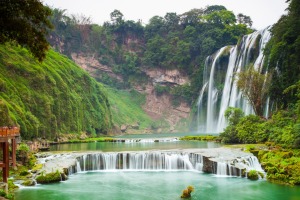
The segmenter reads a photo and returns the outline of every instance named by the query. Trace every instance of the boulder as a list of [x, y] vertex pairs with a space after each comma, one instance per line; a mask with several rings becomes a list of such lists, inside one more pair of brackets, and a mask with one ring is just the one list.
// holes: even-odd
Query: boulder
[[126, 132], [127, 128], [127, 125], [123, 125], [125, 124], [121, 125], [121, 130], [122, 132]]

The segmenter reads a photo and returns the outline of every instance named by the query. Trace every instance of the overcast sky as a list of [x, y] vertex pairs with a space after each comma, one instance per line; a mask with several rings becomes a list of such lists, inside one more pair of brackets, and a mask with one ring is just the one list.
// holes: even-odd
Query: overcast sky
[[143, 23], [147, 24], [149, 19], [156, 15], [163, 17], [168, 12], [176, 12], [177, 14], [181, 14], [195, 8], [203, 8], [209, 5], [224, 5], [227, 9], [232, 11], [236, 14], [241, 13], [250, 16], [253, 21], [253, 28], [262, 29], [277, 22], [281, 15], [285, 14], [285, 10], [289, 4], [284, 3], [287, 0], [148, 0], [146, 1], [140, 0], [78, 0], [41, 0], [46, 4], [55, 8], [66, 9], [68, 14], [82, 14], [91, 18], [93, 22], [101, 25], [106, 21], [110, 21], [110, 13], [115, 9], [119, 10], [123, 13], [125, 20], [132, 20], [136, 21], [141, 19]]

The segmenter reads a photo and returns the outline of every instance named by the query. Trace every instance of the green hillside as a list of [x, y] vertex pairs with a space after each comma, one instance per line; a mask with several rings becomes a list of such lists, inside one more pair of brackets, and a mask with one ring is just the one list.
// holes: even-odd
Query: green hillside
[[112, 122], [109, 102], [102, 85], [98, 83], [73, 62], [66, 57], [59, 54], [51, 50], [48, 53], [46, 58], [43, 63], [39, 63], [30, 55], [27, 50], [21, 48], [1, 45], [0, 48], [0, 126], [9, 125], [19, 125], [21, 128], [21, 134], [23, 138], [43, 137], [54, 138], [57, 134], [86, 132], [90, 134], [105, 134], [109, 132], [112, 126]]
[[151, 120], [149, 116], [144, 112], [141, 106], [145, 103], [145, 96], [139, 93], [134, 90], [129, 91], [113, 89], [108, 87], [107, 89], [107, 93], [111, 107], [112, 116], [113, 124], [118, 125], [116, 126], [121, 126], [122, 124], [131, 125], [138, 123], [139, 125], [139, 129], [143, 129], [148, 128], [153, 124], [153, 120]]

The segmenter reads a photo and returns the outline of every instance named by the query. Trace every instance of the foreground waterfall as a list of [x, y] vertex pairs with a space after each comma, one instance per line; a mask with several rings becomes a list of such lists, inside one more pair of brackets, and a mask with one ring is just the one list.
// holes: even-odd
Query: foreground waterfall
[[[263, 50], [270, 37], [270, 33], [267, 27], [266, 29], [252, 33], [252, 34], [244, 36], [240, 44], [233, 46], [222, 47], [217, 53], [207, 58], [203, 75], [203, 86], [200, 93], [198, 101], [198, 112], [197, 116], [198, 124], [198, 132], [207, 133], [221, 133], [226, 126], [226, 122], [224, 116], [225, 110], [229, 107], [237, 107], [242, 109], [246, 115], [254, 113], [250, 104], [243, 98], [241, 93], [237, 88], [234, 80], [235, 78], [235, 74], [246, 69], [249, 65], [253, 65], [256, 70], [262, 70], [264, 59]], [[268, 116], [268, 104], [266, 101], [266, 116]]]
[[52, 172], [56, 170], [62, 171], [66, 174], [71, 174], [79, 172], [94, 171], [113, 171], [117, 170], [134, 171], [197, 171], [211, 173], [224, 176], [243, 176], [245, 172], [254, 169], [258, 171], [263, 171], [256, 157], [250, 153], [242, 152], [238, 150], [225, 148], [216, 148], [212, 149], [196, 149], [176, 150], [154, 151], [126, 152], [115, 152], [105, 153], [101, 152], [79, 153], [53, 154], [46, 156], [42, 155], [38, 160], [43, 166], [42, 172]]

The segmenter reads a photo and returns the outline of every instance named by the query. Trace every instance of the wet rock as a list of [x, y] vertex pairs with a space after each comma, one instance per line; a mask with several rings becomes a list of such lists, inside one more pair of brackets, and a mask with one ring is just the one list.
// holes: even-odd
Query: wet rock
[[34, 186], [36, 183], [34, 180], [30, 179], [28, 180], [27, 180], [21, 183], [23, 184], [20, 185], [29, 186]]

